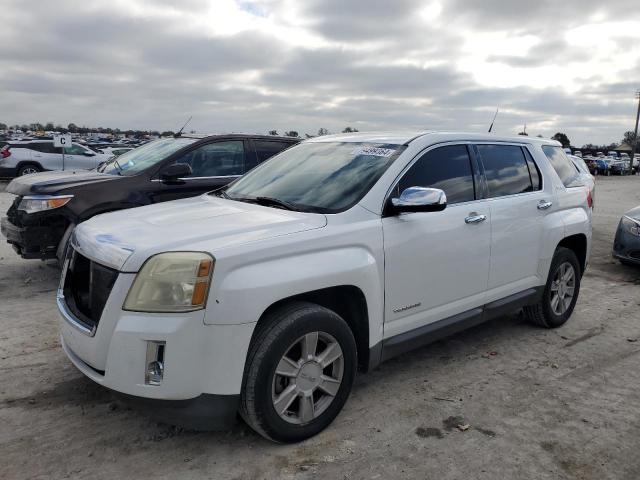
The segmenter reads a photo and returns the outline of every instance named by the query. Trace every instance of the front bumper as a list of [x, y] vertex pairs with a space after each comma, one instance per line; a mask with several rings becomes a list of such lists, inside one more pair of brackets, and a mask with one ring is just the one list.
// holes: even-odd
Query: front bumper
[[[193, 430], [205, 431], [227, 429], [235, 424], [240, 395], [224, 395], [202, 394], [194, 398], [183, 400], [171, 400], [153, 399], [135, 396], [118, 392], [114, 392], [122, 401], [144, 411], [144, 413], [159, 421]], [[103, 373], [91, 368], [70, 349], [61, 337], [62, 348], [72, 362], [80, 371], [94, 380]]]
[[58, 245], [64, 233], [64, 224], [55, 226], [46, 224], [23, 226], [18, 226], [12, 223], [8, 217], [3, 217], [0, 221], [0, 231], [6, 237], [7, 241], [19, 255], [26, 259], [40, 259], [55, 258]]
[[[61, 342], [65, 352], [73, 364], [85, 375], [97, 383], [129, 397], [137, 397], [137, 404], [146, 400], [157, 400], [149, 405], [160, 413], [173, 410], [173, 404], [179, 410], [169, 415], [167, 421], [192, 428], [211, 428], [215, 424], [226, 424], [225, 420], [233, 421], [241, 388], [247, 351], [255, 324], [223, 325], [204, 325], [204, 311], [175, 314], [157, 314], [122, 311], [122, 304], [136, 274], [119, 273], [96, 328], [91, 330], [81, 328], [83, 323], [76, 320], [59, 292], [58, 306], [61, 316]], [[148, 362], [147, 349], [149, 342], [164, 342], [164, 377], [159, 385], [147, 384], [145, 378]], [[189, 420], [192, 411], [204, 417]]]
[[633, 263], [640, 264], [640, 237], [636, 236], [625, 230], [621, 223], [619, 224], [614, 241], [612, 255], [616, 258]]

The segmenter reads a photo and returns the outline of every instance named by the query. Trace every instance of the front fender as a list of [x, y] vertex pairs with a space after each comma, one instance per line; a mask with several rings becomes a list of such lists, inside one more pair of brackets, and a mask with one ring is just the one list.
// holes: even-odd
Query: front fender
[[214, 269], [213, 290], [209, 299], [205, 319], [205, 324], [239, 324], [257, 322], [268, 307], [281, 300], [297, 295], [321, 289], [344, 285], [355, 286], [363, 292], [366, 300], [369, 314], [370, 334], [370, 346], [380, 340], [382, 333], [382, 322], [383, 302], [382, 279], [383, 271], [373, 252], [361, 246], [345, 246], [345, 247], [314, 251], [285, 257], [274, 258], [240, 266], [225, 273], [221, 283], [216, 284], [216, 273]]

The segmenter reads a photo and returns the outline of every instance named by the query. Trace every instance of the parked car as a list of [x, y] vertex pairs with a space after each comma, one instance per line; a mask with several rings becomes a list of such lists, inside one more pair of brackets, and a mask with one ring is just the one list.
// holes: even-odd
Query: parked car
[[371, 134], [360, 133], [318, 137], [286, 150], [218, 192], [192, 198], [97, 216], [76, 227], [66, 257], [57, 301], [61, 316], [61, 344], [73, 365], [100, 385], [147, 402], [147, 411], [174, 413], [170, 421], [197, 428], [221, 427], [234, 419], [237, 411], [259, 434], [279, 442], [299, 441], [320, 432], [332, 422], [348, 399], [357, 368], [365, 371], [394, 356], [523, 306], [527, 319], [546, 328], [559, 327], [567, 321], [574, 308], [591, 247], [591, 198], [558, 142], [527, 137], [505, 138], [488, 135], [443, 133]]
[[622, 263], [626, 265], [640, 265], [640, 205], [626, 212], [620, 220], [615, 236], [613, 248], [613, 256], [618, 259]]
[[611, 175], [611, 171], [610, 166], [611, 160], [607, 158], [603, 157], [597, 157], [595, 161], [596, 163], [596, 172], [594, 173], [601, 175], [607, 175], [607, 176]]
[[578, 157], [582, 158], [583, 156], [582, 152], [578, 150], [577, 150], [573, 152], [573, 155]]
[[75, 142], [69, 147], [64, 148], [65, 154], [63, 159], [63, 148], [54, 147], [53, 140], [31, 140], [20, 142], [12, 142], [4, 146], [0, 152], [0, 177], [16, 177], [44, 171], [67, 170], [88, 170], [96, 168], [99, 164], [108, 160], [112, 155], [99, 154]]
[[593, 209], [595, 202], [595, 178], [590, 172], [590, 170], [583, 159], [577, 156], [573, 155], [568, 156], [572, 162], [579, 173], [580, 181], [584, 184], [588, 191], [591, 196], [591, 205]]
[[584, 157], [584, 161], [588, 168], [590, 173], [595, 176], [598, 172], [597, 169], [598, 166], [596, 157], [590, 156], [590, 155]]
[[125, 146], [112, 146], [110, 147], [103, 147], [97, 149], [98, 153], [106, 154], [108, 155], [117, 157], [134, 149], [133, 147]]
[[609, 167], [611, 174], [620, 175], [626, 175], [629, 171], [629, 160], [616, 159], [609, 162]]
[[14, 179], [5, 190], [17, 196], [1, 223], [2, 232], [13, 247], [23, 258], [62, 258], [69, 235], [76, 225], [97, 214], [197, 195], [225, 185], [266, 159], [300, 140], [286, 137], [243, 135], [206, 136], [184, 135], [185, 136], [159, 139], [122, 155], [93, 171], [50, 172]]

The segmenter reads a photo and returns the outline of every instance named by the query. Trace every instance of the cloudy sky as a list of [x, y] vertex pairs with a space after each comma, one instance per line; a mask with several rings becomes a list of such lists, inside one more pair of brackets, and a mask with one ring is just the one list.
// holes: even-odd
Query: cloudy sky
[[637, 0], [281, 0], [55, 0], [3, 0], [0, 7], [0, 121], [9, 124], [39, 122], [148, 129], [176, 129], [192, 114], [191, 128], [201, 132], [265, 132], [272, 129], [315, 133], [322, 126], [335, 133], [348, 125], [362, 130], [399, 129], [445, 129], [486, 131], [497, 106], [501, 109], [495, 128], [496, 133], [516, 134], [526, 122], [529, 134], [551, 136], [557, 131], [566, 132], [575, 145], [619, 141], [624, 131], [633, 129], [635, 110], [634, 91], [640, 87], [640, 11]]

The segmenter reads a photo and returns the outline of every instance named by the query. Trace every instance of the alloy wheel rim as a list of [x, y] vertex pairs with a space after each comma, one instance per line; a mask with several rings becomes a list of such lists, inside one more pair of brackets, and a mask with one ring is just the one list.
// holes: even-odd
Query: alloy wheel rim
[[34, 168], [25, 168], [22, 174], [23, 176], [29, 174], [37, 173], [37, 170]]
[[574, 267], [568, 262], [564, 262], [557, 268], [552, 281], [550, 289], [551, 293], [550, 300], [550, 304], [551, 308], [556, 315], [562, 315], [568, 310], [574, 297], [576, 276]]
[[278, 363], [272, 382], [272, 404], [279, 417], [291, 424], [306, 424], [318, 417], [329, 407], [335, 398], [341, 386], [344, 372], [344, 357], [342, 349], [336, 339], [331, 335], [325, 332], [310, 332], [296, 340], [287, 350]]

